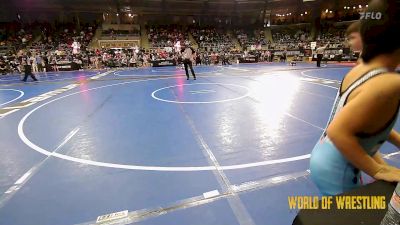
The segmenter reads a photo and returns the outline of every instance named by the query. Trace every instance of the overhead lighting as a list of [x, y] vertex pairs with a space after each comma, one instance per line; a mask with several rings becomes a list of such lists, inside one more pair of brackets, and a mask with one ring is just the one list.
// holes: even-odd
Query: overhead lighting
[[329, 11], [329, 13], [333, 13], [333, 11]]
[[353, 5], [353, 9], [356, 9], [355, 5], [354, 7]]
[[359, 6], [360, 10], [362, 7], [360, 4]]
[[348, 7], [344, 6], [344, 10], [345, 9]]
[[300, 15], [303, 16], [303, 13]]
[[327, 9], [326, 8], [325, 13], [328, 13], [329, 10]]
[[130, 13], [127, 15], [130, 17], [132, 17], [132, 14]]
[[117, 13], [116, 16], [119, 16], [119, 13]]
[[305, 15], [307, 15], [307, 11], [306, 10]]
[[368, 5], [365, 6], [368, 7]]

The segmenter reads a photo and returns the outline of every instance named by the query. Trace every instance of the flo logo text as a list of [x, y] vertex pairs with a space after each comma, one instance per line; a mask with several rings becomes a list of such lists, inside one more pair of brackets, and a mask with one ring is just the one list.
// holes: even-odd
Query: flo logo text
[[360, 13], [360, 17], [361, 21], [363, 19], [367, 19], [380, 20], [382, 17], [382, 13], [378, 12], [362, 12]]

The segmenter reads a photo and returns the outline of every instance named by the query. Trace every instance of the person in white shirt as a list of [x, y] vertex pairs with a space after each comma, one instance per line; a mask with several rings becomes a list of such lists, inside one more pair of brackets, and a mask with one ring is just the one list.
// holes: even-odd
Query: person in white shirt
[[32, 70], [34, 73], [38, 73], [38, 67], [36, 59], [35, 55], [34, 57], [33, 55], [30, 59], [32, 63], [31, 67], [32, 65]]
[[196, 79], [196, 77], [195, 72], [194, 72], [192, 63], [193, 57], [194, 52], [195, 52], [193, 48], [188, 45], [185, 45], [183, 49], [182, 47], [181, 53], [182, 52], [183, 63], [184, 65], [187, 78], [188, 81], [189, 79], [188, 67], [190, 67], [191, 72], [194, 78], [195, 81]]
[[143, 65], [144, 67], [148, 67], [148, 57], [145, 53], [143, 56]]
[[129, 67], [137, 67], [136, 58], [135, 54], [134, 56], [131, 57], [129, 61]]
[[51, 63], [52, 62], [53, 67], [53, 71], [54, 71], [58, 72], [59, 70], [57, 64], [57, 59], [55, 55], [52, 57]]

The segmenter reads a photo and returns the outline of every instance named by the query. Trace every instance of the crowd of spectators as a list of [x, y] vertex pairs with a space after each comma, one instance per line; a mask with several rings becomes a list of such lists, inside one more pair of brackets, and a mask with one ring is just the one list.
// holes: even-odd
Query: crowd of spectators
[[109, 39], [113, 40], [122, 39], [126, 39], [130, 37], [136, 37], [140, 36], [140, 31], [139, 29], [127, 30], [119, 30], [109, 29], [107, 30], [103, 30], [102, 33], [102, 39]]
[[310, 34], [306, 30], [298, 29], [288, 29], [290, 28], [286, 29], [272, 30], [272, 36], [275, 43], [284, 44], [290, 43], [297, 42], [301, 41], [302, 42], [308, 41]]
[[291, 50], [306, 49], [310, 49], [310, 42], [311, 42], [309, 33], [307, 30], [297, 29], [291, 29], [290, 28], [286, 29], [272, 30], [272, 33], [273, 43], [269, 43], [267, 47], [268, 49], [279, 50]]
[[215, 28], [210, 26], [206, 27], [192, 26], [190, 29], [190, 33], [191, 33], [198, 44], [200, 49], [201, 49], [208, 52], [217, 52], [228, 51], [234, 48], [234, 43], [232, 41], [232, 37], [228, 34], [226, 30], [220, 29]]
[[[39, 72], [44, 71], [57, 70], [64, 65], [68, 65], [75, 64], [77, 69], [81, 68], [85, 61], [89, 61], [89, 58], [87, 48], [93, 36], [96, 26], [94, 25], [87, 24], [78, 29], [72, 24], [61, 24], [54, 28], [49, 24], [40, 24], [41, 31], [34, 41], [29, 42], [20, 48], [12, 48], [0, 59], [2, 67], [1, 68], [1, 73], [10, 72], [21, 72], [21, 67], [25, 64], [32, 65], [33, 72]], [[10, 43], [12, 47], [14, 45]]]
[[[311, 48], [310, 43], [311, 43], [310, 34], [306, 29], [302, 30], [303, 29], [281, 29], [277, 30], [272, 30], [273, 43], [267, 45], [268, 49], [278, 49], [295, 50], [300, 48], [309, 49]], [[334, 28], [330, 27], [321, 31], [321, 34], [316, 37], [315, 40], [319, 45], [324, 45], [329, 43], [329, 48], [341, 48], [346, 47], [346, 40], [344, 35], [345, 29], [339, 28]]]
[[250, 30], [240, 29], [236, 29], [235, 32], [237, 38], [239, 42], [243, 48], [251, 48], [251, 46], [259, 46], [255, 48], [257, 48], [267, 45], [268, 42], [266, 41], [264, 31], [255, 29]]
[[345, 29], [335, 28], [328, 28], [330, 29], [323, 30], [320, 35], [317, 36], [316, 41], [320, 42], [323, 44], [329, 43], [330, 45], [334, 46], [338, 46], [338, 47], [343, 45], [346, 43], [345, 34]]
[[[193, 36], [199, 47], [195, 55], [195, 64], [228, 64], [234, 62], [246, 55], [257, 56], [258, 61], [271, 61], [275, 58], [285, 61], [287, 56], [311, 56], [310, 35], [307, 29], [289, 28], [272, 29], [273, 42], [266, 41], [265, 36], [262, 30], [247, 30], [239, 29], [233, 31], [243, 48], [243, 52], [236, 50], [228, 30], [218, 29], [211, 27], [191, 27], [185, 31], [182, 27], [174, 25], [168, 26], [157, 26], [149, 27], [148, 37], [152, 48], [147, 50], [141, 49], [137, 46], [130, 49], [103, 49], [91, 50], [87, 48], [94, 35], [96, 28], [96, 24], [86, 24], [79, 28], [72, 24], [62, 24], [55, 28], [48, 24], [42, 24], [40, 33], [35, 38], [30, 38], [25, 47], [14, 48], [0, 58], [0, 73], [20, 72], [23, 64], [30, 64], [34, 72], [58, 70], [63, 68], [63, 65], [69, 65], [73, 64], [75, 69], [85, 68], [98, 69], [107, 67], [150, 66], [152, 61], [165, 60], [181, 61], [181, 54], [179, 47], [175, 45], [178, 41], [183, 45], [189, 42], [189, 33]], [[331, 28], [322, 30], [322, 34], [316, 37], [319, 46], [329, 43], [328, 49], [344, 49], [344, 29]], [[23, 34], [30, 33], [15, 25], [16, 28], [1, 33], [3, 46], [19, 46], [15, 42], [22, 43]], [[126, 34], [123, 32], [110, 30], [103, 33], [107, 34]], [[14, 43], [15, 37], [19, 37]]]
[[160, 26], [162, 25], [158, 26], [152, 26], [148, 28], [148, 39], [151, 46], [152, 47], [156, 47], [160, 48], [165, 47], [173, 47], [179, 40], [180, 44], [185, 42], [189, 39], [187, 30], [183, 29], [181, 26], [175, 25], [166, 25]]
[[41, 27], [44, 24], [36, 22], [31, 24], [26, 24], [24, 25], [15, 21], [14, 22], [8, 23], [1, 23], [0, 26], [0, 46], [3, 47], [9, 46], [13, 46], [13, 48], [18, 49], [26, 47], [32, 40], [34, 35], [33, 34], [34, 30]]

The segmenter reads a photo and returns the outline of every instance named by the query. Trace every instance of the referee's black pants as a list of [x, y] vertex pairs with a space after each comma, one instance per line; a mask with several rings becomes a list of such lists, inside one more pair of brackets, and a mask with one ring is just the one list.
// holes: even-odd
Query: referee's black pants
[[321, 67], [321, 63], [323, 56], [323, 54], [317, 54], [317, 67]]
[[21, 80], [25, 82], [26, 82], [28, 78], [28, 76], [32, 76], [31, 77], [34, 81], [38, 81], [37, 80], [33, 73], [32, 74], [32, 69], [30, 65], [26, 65], [24, 66], [25, 70], [25, 75], [23, 79]]
[[188, 80], [189, 78], [188, 66], [189, 67], [190, 67], [191, 72], [195, 80], [196, 78], [196, 77], [195, 73], [193, 69], [192, 62], [190, 59], [184, 59], [183, 62], [184, 65], [187, 78]]

